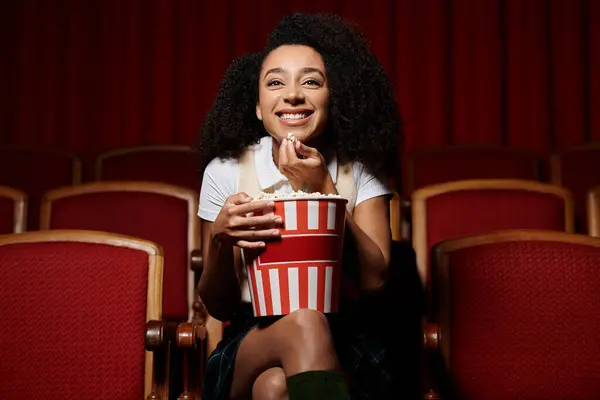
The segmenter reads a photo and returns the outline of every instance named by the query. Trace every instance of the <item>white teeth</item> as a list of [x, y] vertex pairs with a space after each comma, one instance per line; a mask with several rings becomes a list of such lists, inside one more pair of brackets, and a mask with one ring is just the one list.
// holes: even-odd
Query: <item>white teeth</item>
[[303, 113], [299, 114], [286, 113], [280, 115], [279, 118], [285, 120], [294, 120], [303, 119], [307, 117], [307, 114]]

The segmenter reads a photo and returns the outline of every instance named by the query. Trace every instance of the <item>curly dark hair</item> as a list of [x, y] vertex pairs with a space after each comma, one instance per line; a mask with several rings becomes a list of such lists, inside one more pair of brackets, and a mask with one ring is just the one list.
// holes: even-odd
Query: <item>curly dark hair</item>
[[244, 148], [259, 141], [266, 133], [261, 121], [256, 118], [255, 109], [258, 97], [258, 81], [262, 63], [269, 52], [283, 45], [306, 45], [315, 49], [323, 57], [330, 91], [329, 112], [329, 124], [326, 133], [328, 141], [335, 147], [337, 156], [341, 163], [359, 161], [375, 174], [382, 168], [391, 175], [397, 170], [398, 143], [401, 138], [401, 120], [393, 89], [381, 64], [369, 49], [369, 42], [354, 26], [337, 15], [329, 14], [296, 14], [286, 16], [270, 34], [264, 52], [247, 54], [235, 59], [224, 74], [219, 93], [199, 132], [197, 147], [203, 168], [214, 157], [229, 158], [239, 156]]

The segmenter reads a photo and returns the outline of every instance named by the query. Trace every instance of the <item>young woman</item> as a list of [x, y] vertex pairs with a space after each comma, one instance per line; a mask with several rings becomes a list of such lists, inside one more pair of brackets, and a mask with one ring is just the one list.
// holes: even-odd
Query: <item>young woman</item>
[[[361, 34], [338, 16], [295, 14], [285, 18], [270, 35], [264, 53], [245, 55], [235, 60], [224, 76], [219, 94], [200, 131], [198, 148], [204, 168], [199, 211], [202, 222], [204, 269], [199, 285], [199, 293], [209, 313], [220, 321], [230, 321], [217, 348], [208, 359], [202, 399], [319, 399], [382, 398], [393, 381], [386, 367], [386, 350], [361, 328], [359, 309], [366, 299], [376, 294], [384, 287], [390, 262], [389, 195], [387, 173], [393, 170], [400, 133], [400, 119], [396, 102], [385, 73]], [[338, 314], [324, 315], [317, 311], [301, 309], [279, 318], [254, 318], [238, 249], [262, 249], [278, 238], [281, 220], [273, 216], [246, 216], [251, 212], [274, 207], [271, 200], [251, 201], [260, 191], [275, 191], [286, 193], [297, 190], [327, 194], [340, 193], [350, 198], [347, 212], [344, 272], [348, 280], [342, 291], [342, 303]], [[291, 133], [298, 141], [287, 140]]]

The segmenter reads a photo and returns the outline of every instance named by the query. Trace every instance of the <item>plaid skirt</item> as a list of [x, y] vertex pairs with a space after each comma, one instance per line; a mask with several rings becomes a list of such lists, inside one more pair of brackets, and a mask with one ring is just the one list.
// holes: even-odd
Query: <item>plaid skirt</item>
[[[343, 370], [347, 376], [353, 399], [389, 399], [393, 384], [393, 374], [390, 365], [389, 355], [381, 339], [378, 335], [363, 328], [369, 325], [358, 322], [361, 310], [358, 306], [349, 303], [340, 305], [340, 313], [328, 315], [330, 327], [336, 351]], [[236, 354], [240, 344], [251, 329], [257, 326], [267, 325], [277, 320], [272, 318], [254, 318], [250, 304], [244, 303], [231, 319], [231, 323], [225, 328], [222, 340], [212, 354], [208, 358], [203, 381], [202, 400], [224, 400], [229, 398], [229, 394]]]

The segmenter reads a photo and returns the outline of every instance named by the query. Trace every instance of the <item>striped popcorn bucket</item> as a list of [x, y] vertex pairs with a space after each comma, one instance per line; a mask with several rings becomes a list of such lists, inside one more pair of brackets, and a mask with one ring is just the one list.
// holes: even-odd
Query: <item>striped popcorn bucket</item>
[[313, 309], [325, 313], [334, 313], [338, 311], [341, 265], [345, 225], [346, 199], [339, 197], [323, 197], [292, 199], [272, 199], [275, 203], [273, 213], [282, 218], [281, 240], [268, 242], [264, 251], [251, 259], [245, 259], [248, 275], [248, 282], [254, 316], [268, 316], [285, 315], [301, 308]]

